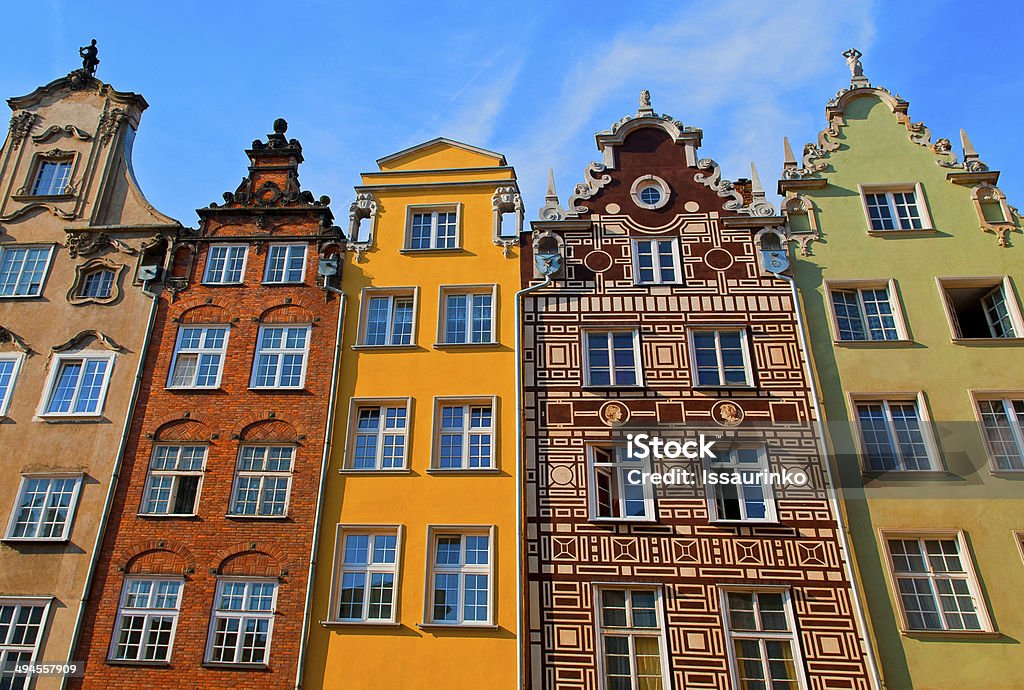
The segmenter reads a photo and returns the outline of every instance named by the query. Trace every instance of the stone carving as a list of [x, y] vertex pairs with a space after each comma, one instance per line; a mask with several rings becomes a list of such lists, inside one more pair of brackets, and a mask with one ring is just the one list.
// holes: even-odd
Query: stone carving
[[579, 204], [578, 201], [590, 199], [599, 191], [611, 182], [611, 176], [605, 173], [606, 169], [605, 163], [591, 162], [584, 171], [584, 182], [576, 185], [574, 192], [569, 198], [568, 203], [571, 212], [575, 214], [588, 213], [590, 209]]
[[22, 141], [28, 135], [32, 128], [36, 118], [36, 114], [26, 111], [21, 111], [16, 113], [11, 117], [10, 124], [10, 133], [9, 138], [12, 150], [19, 148]]
[[712, 417], [719, 425], [732, 427], [738, 425], [742, 422], [745, 415], [743, 410], [737, 403], [730, 401], [720, 401], [712, 407]]
[[553, 170], [549, 168], [548, 183], [544, 204], [539, 211], [539, 216], [540, 220], [556, 221], [566, 219], [567, 211], [560, 204], [555, 188], [555, 183], [553, 175]]
[[86, 73], [89, 77], [93, 77], [99, 64], [97, 43], [96, 39], [92, 39], [90, 44], [79, 49], [79, 54], [83, 61], [82, 71]]
[[693, 176], [695, 181], [717, 192], [720, 197], [730, 199], [722, 205], [725, 210], [737, 211], [744, 206], [742, 195], [734, 186], [733, 182], [721, 178], [721, 170], [719, 164], [711, 158], [704, 158], [697, 161], [697, 168], [702, 171]]
[[97, 132], [101, 145], [107, 145], [120, 126], [121, 123], [126, 120], [128, 116], [125, 110], [121, 108], [114, 108], [109, 111], [103, 113], [99, 121]]
[[[349, 223], [348, 240], [346, 246], [348, 250], [356, 252], [356, 261], [362, 261], [363, 253], [369, 249], [373, 242], [376, 218], [378, 211], [378, 203], [371, 192], [359, 192], [349, 208]], [[370, 219], [367, 237], [361, 241], [359, 237], [362, 219]]]
[[603, 423], [610, 426], [619, 426], [627, 422], [630, 416], [628, 408], [624, 405], [618, 402], [609, 402], [602, 406], [600, 413], [600, 417]]
[[867, 80], [863, 73], [863, 67], [860, 59], [863, 54], [858, 50], [851, 48], [842, 53], [842, 56], [846, 58], [847, 64], [851, 72], [851, 83], [857, 83], [862, 82], [866, 84]]
[[91, 337], [109, 349], [118, 352], [124, 352], [125, 349], [108, 336], [100, 331], [95, 329], [88, 329], [79, 333], [67, 341], [51, 348], [52, 353], [64, 352], [75, 348], [88, 338]]
[[20, 350], [27, 355], [34, 353], [24, 340], [18, 335], [4, 327], [0, 326], [0, 344], [11, 344], [16, 348]]
[[647, 109], [652, 108], [651, 99], [651, 94], [649, 90], [645, 89], [640, 92], [640, 105], [641, 109]]
[[256, 150], [269, 149], [276, 149], [297, 148], [301, 150], [301, 144], [295, 139], [289, 140], [284, 136], [288, 128], [288, 124], [286, 120], [282, 118], [277, 118], [273, 124], [273, 133], [269, 134], [265, 143], [259, 140], [254, 140], [252, 144], [252, 149]]
[[87, 141], [92, 138], [90, 134], [71, 124], [61, 127], [57, 125], [52, 126], [40, 134], [32, 137], [32, 140], [37, 143], [42, 143], [59, 134], [63, 134], [82, 141]]
[[[492, 196], [493, 226], [493, 240], [495, 245], [502, 247], [504, 256], [508, 258], [511, 254], [511, 247], [519, 244], [519, 235], [522, 231], [524, 212], [524, 205], [518, 189], [514, 186], [504, 186], [497, 188]], [[511, 236], [502, 235], [502, 216], [506, 213], [515, 213], [515, 234]]]
[[72, 259], [82, 256], [87, 256], [111, 248], [130, 255], [137, 255], [138, 251], [125, 243], [102, 232], [80, 231], [67, 230], [68, 240], [66, 246]]

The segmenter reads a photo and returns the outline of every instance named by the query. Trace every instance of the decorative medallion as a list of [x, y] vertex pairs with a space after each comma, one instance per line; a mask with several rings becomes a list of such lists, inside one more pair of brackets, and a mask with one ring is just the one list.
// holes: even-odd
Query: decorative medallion
[[704, 260], [707, 265], [714, 270], [719, 271], [723, 271], [731, 267], [734, 262], [734, 258], [732, 254], [726, 250], [721, 248], [714, 248], [705, 253]]
[[627, 422], [630, 417], [629, 409], [623, 403], [612, 401], [604, 404], [600, 410], [599, 415], [603, 423], [609, 426], [619, 426]]
[[594, 272], [599, 273], [606, 271], [611, 267], [613, 260], [609, 254], [600, 250], [596, 250], [587, 254], [583, 262], [586, 267]]
[[739, 404], [733, 401], [719, 401], [712, 406], [711, 415], [715, 422], [722, 426], [731, 427], [737, 426], [743, 421], [745, 414]]
[[692, 200], [685, 202], [684, 207], [685, 211], [692, 213], [698, 212], [700, 210], [700, 206], [698, 202]]
[[565, 465], [553, 465], [549, 472], [549, 480], [551, 484], [565, 486], [573, 483], [573, 472], [571, 468]]
[[619, 204], [615, 203], [608, 203], [605, 208], [606, 213], [612, 214], [616, 214], [620, 212], [621, 208]]

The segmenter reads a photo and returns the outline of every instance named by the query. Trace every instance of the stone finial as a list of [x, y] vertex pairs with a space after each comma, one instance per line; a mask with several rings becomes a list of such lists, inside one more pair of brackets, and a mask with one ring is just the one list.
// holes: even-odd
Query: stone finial
[[752, 197], [756, 199], [759, 198], [764, 199], [766, 195], [755, 164], [751, 161], [750, 165], [751, 171], [751, 189]]
[[556, 192], [554, 176], [553, 175], [553, 168], [549, 168], [547, 190], [546, 192], [545, 201], [551, 201], [557, 204], [558, 202], [558, 197]]
[[797, 169], [798, 163], [795, 157], [789, 141], [788, 137], [784, 137], [784, 170]]
[[549, 168], [547, 189], [544, 203], [539, 212], [539, 218], [542, 220], [563, 220], [566, 216], [566, 210], [560, 206], [559, 200], [556, 191], [553, 173], [553, 169]]
[[851, 72], [851, 84], [855, 86], [865, 86], [869, 83], [863, 72], [863, 67], [860, 59], [863, 54], [855, 48], [850, 48], [842, 53], [842, 57], [846, 58], [847, 65]]
[[640, 94], [638, 114], [645, 115], [653, 114], [654, 112], [651, 101], [651, 95], [649, 90], [643, 89]]
[[963, 149], [963, 164], [965, 169], [969, 172], [984, 172], [989, 170], [988, 166], [980, 158], [979, 154], [974, 147], [967, 134], [964, 128], [960, 128], [960, 136]]

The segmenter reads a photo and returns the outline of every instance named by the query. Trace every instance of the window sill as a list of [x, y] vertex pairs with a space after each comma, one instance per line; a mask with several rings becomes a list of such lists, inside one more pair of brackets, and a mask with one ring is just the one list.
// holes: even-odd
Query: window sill
[[487, 341], [489, 342], [473, 343], [434, 343], [432, 348], [440, 350], [451, 349], [457, 350], [460, 349], [480, 349], [498, 347], [501, 343], [494, 341]]
[[67, 543], [70, 541], [68, 537], [55, 538], [35, 537], [17, 537], [8, 536], [0, 538], [0, 542], [15, 544], [29, 544], [33, 543], [40, 544], [60, 544]]
[[412, 474], [411, 469], [404, 467], [391, 469], [381, 468], [364, 469], [354, 468], [339, 468], [338, 473], [342, 475], [351, 475], [355, 476], [362, 475], [407, 475]]
[[306, 287], [307, 285], [305, 281], [289, 282], [273, 282], [263, 281], [261, 285], [273, 287]]
[[431, 467], [426, 470], [426, 473], [432, 475], [444, 475], [448, 474], [457, 475], [472, 475], [476, 474], [491, 475], [500, 473], [500, 469], [496, 467], [476, 468], [449, 468]]
[[282, 521], [287, 520], [289, 516], [287, 514], [283, 515], [259, 515], [237, 514], [225, 514], [225, 519], [236, 520], [248, 520], [271, 521]]
[[189, 519], [194, 520], [198, 519], [198, 515], [194, 513], [192, 514], [178, 514], [156, 513], [146, 513], [140, 512], [135, 515], [140, 518], [155, 519]]
[[404, 248], [398, 251], [400, 254], [407, 255], [416, 255], [423, 254], [427, 255], [434, 254], [459, 253], [463, 252], [463, 247], [453, 247], [451, 248], [422, 248], [418, 249], [410, 248]]
[[945, 470], [906, 470], [894, 469], [892, 470], [862, 470], [862, 477], [869, 479], [892, 479], [900, 481], [912, 481], [918, 479], [944, 479], [951, 476], [949, 472]]
[[938, 230], [934, 228], [922, 228], [918, 229], [904, 229], [882, 230], [867, 229], [867, 235], [875, 237], [906, 237], [915, 238], [936, 236], [940, 234]]
[[87, 421], [99, 421], [104, 419], [102, 413], [97, 413], [93, 414], [41, 414], [36, 416], [37, 420], [45, 422], [64, 422]]
[[304, 383], [300, 386], [249, 386], [248, 389], [255, 392], [271, 392], [278, 391], [289, 392], [302, 391], [306, 390]]
[[246, 671], [263, 670], [269, 670], [269, 665], [265, 663], [252, 663], [230, 662], [214, 662], [205, 661], [200, 664], [204, 668], [228, 670], [242, 670]]
[[17, 194], [10, 197], [13, 201], [27, 202], [40, 201], [50, 201], [57, 202], [75, 200], [75, 194]]
[[352, 350], [361, 351], [406, 351], [419, 349], [418, 344], [391, 345], [387, 344], [383, 345], [377, 345], [358, 344], [350, 346]]
[[713, 390], [758, 390], [758, 387], [751, 384], [694, 384], [690, 387], [695, 390], [700, 390], [704, 391]]
[[657, 518], [652, 517], [634, 517], [624, 518], [602, 517], [594, 517], [592, 516], [587, 519], [592, 524], [658, 524]]
[[710, 519], [709, 524], [713, 526], [734, 527], [780, 527], [784, 524], [777, 520], [749, 520], [737, 519], [733, 520], [729, 519]]
[[996, 631], [974, 630], [901, 630], [901, 636], [914, 638], [927, 639], [934, 639], [938, 640], [945, 639], [969, 638], [976, 639], [996, 639], [1002, 637], [1002, 633]]
[[420, 629], [429, 630], [455, 630], [464, 629], [487, 630], [498, 630], [499, 626], [495, 624], [483, 623], [419, 623], [415, 626]]
[[218, 283], [202, 281], [200, 284], [205, 287], [245, 287], [245, 282]]
[[1018, 346], [1024, 343], [1024, 338], [1018, 337], [1012, 338], [952, 338], [951, 342], [956, 345], [969, 346]]
[[0, 296], [0, 300], [12, 300], [19, 299], [23, 300], [28, 299], [37, 299], [42, 297], [42, 293], [38, 294], [32, 295], [4, 295]]
[[396, 628], [403, 625], [396, 621], [353, 621], [331, 620], [320, 621], [320, 625], [324, 627], [366, 627], [364, 626], [387, 628]]
[[991, 476], [1005, 478], [1024, 479], [1024, 468], [1020, 469], [1012, 469], [992, 468], [989, 472]]
[[644, 390], [645, 386], [642, 384], [605, 384], [601, 385], [595, 384], [584, 384], [582, 389], [592, 391], [604, 391], [624, 389], [627, 390]]
[[127, 660], [107, 659], [105, 663], [110, 666], [121, 666], [130, 667], [134, 666], [141, 667], [146, 667], [169, 668], [171, 665], [169, 661], [137, 660]]
[[916, 344], [914, 340], [904, 339], [880, 340], [839, 340], [833, 339], [833, 345], [837, 347], [869, 348], [872, 347], [906, 347]]
[[220, 391], [222, 390], [221, 386], [216, 386], [165, 386], [165, 390], [176, 392], [201, 392]]

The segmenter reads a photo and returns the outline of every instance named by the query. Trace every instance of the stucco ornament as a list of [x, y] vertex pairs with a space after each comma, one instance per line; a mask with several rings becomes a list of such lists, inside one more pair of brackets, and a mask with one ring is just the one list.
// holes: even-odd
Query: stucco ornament
[[697, 161], [697, 168], [702, 171], [693, 176], [696, 182], [702, 184], [716, 192], [720, 197], [730, 199], [724, 203], [723, 208], [727, 210], [737, 210], [743, 207], [743, 198], [740, 192], [736, 190], [733, 182], [722, 178], [720, 165], [711, 158], [703, 158]]
[[9, 140], [13, 151], [20, 147], [21, 143], [31, 130], [35, 122], [36, 114], [26, 111], [21, 111], [16, 113], [11, 117], [10, 124], [10, 131]]
[[570, 210], [574, 213], [588, 213], [590, 209], [577, 202], [590, 199], [611, 182], [611, 176], [605, 172], [607, 168], [605, 164], [598, 162], [591, 162], [584, 171], [584, 182], [576, 185], [573, 193], [569, 198], [568, 203]]
[[[519, 244], [519, 235], [522, 231], [524, 215], [524, 205], [518, 189], [514, 186], [503, 186], [497, 188], [492, 196], [493, 228], [493, 241], [495, 245], [502, 247], [503, 253], [506, 258], [511, 257], [511, 247]], [[502, 218], [505, 213], [513, 213], [515, 220], [514, 235], [502, 235]]]
[[130, 255], [137, 255], [138, 251], [125, 243], [104, 233], [87, 231], [75, 231], [67, 230], [68, 240], [66, 244], [69, 254], [73, 258], [90, 255], [111, 248]]
[[24, 340], [19, 336], [5, 327], [0, 326], [0, 345], [6, 344], [10, 344], [27, 355], [34, 353]]
[[[349, 208], [349, 226], [348, 239], [346, 245], [347, 250], [356, 252], [356, 262], [361, 261], [365, 252], [372, 246], [374, 230], [379, 207], [376, 199], [371, 192], [359, 192]], [[365, 218], [370, 221], [368, 230], [365, 237], [360, 238], [361, 223]]]
[[104, 112], [99, 121], [97, 132], [97, 136], [102, 146], [108, 144], [113, 136], [117, 131], [121, 123], [125, 121], [128, 116], [125, 110], [121, 108], [114, 108], [109, 111]]

